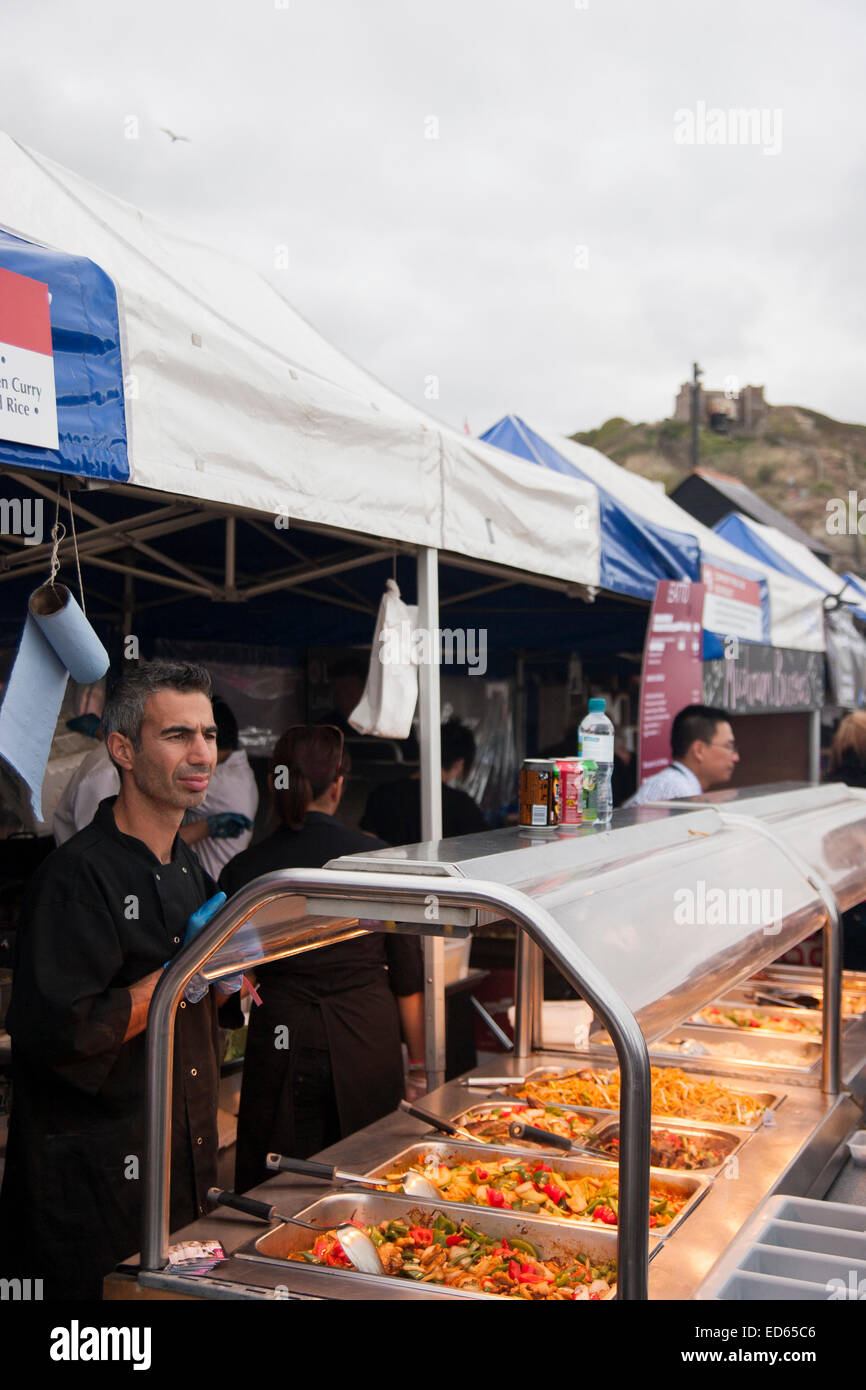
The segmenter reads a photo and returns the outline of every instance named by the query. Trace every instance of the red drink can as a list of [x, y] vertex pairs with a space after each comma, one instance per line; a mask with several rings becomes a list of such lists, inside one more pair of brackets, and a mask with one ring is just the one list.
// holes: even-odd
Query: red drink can
[[581, 800], [583, 781], [583, 770], [579, 759], [575, 757], [565, 757], [556, 759], [559, 769], [560, 808], [559, 821], [561, 827], [578, 826], [582, 823]]

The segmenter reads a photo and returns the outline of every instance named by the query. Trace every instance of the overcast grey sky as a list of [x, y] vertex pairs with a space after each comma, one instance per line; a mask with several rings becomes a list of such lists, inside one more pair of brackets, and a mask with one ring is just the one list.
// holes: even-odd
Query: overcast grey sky
[[[651, 421], [670, 413], [677, 388], [697, 355], [712, 387], [729, 376], [764, 385], [770, 402], [803, 404], [844, 419], [864, 421], [864, 71], [866, 6], [857, 0], [437, 0], [146, 0], [29, 0], [6, 5], [0, 29], [0, 127], [132, 203], [252, 262], [331, 340], [401, 394], [449, 422], [480, 432], [509, 410], [565, 432], [593, 427], [614, 414]], [[764, 132], [749, 142], [708, 112], [747, 108], [764, 111]], [[275, 269], [275, 247], [288, 247], [288, 267]], [[129, 116], [139, 119], [139, 139], [124, 138]], [[436, 376], [440, 398], [425, 398], [425, 381]], [[697, 143], [719, 132], [740, 143]], [[162, 125], [189, 138], [172, 144]]]

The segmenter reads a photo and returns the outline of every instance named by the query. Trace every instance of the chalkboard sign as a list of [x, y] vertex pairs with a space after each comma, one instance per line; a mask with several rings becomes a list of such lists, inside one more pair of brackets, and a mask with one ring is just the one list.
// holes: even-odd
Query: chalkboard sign
[[723, 658], [703, 662], [703, 694], [705, 703], [738, 714], [805, 711], [820, 708], [824, 702], [824, 657], [822, 652], [809, 652], [741, 642], [733, 644], [731, 652]]

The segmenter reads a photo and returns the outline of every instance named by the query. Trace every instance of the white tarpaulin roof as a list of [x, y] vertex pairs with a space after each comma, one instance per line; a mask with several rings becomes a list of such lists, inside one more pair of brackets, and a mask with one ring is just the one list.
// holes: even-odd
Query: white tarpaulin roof
[[[111, 277], [116, 287], [123, 349], [130, 482], [143, 487], [273, 514], [285, 511], [298, 520], [443, 549], [583, 585], [599, 585], [598, 507], [595, 489], [577, 479], [539, 477], [539, 469], [455, 432], [401, 399], [331, 346], [254, 270], [159, 223], [57, 164], [0, 134], [0, 226], [17, 237], [91, 259]], [[582, 506], [586, 522], [578, 531], [574, 524], [575, 509]]]
[[[742, 553], [686, 514], [657, 488], [601, 455], [562, 436], [547, 434], [553, 446], [583, 472], [583, 479], [552, 471], [450, 429], [396, 395], [330, 345], [257, 272], [225, 254], [193, 241], [0, 133], [0, 228], [27, 241], [90, 259], [112, 278], [117, 293], [127, 431], [129, 483], [154, 490], [289, 517], [346, 531], [421, 545], [589, 587], [600, 585], [601, 554], [598, 483], [653, 524], [697, 538], [703, 558], [744, 569]], [[773, 645], [819, 650], [824, 646], [820, 604], [809, 587], [750, 560], [749, 571], [768, 582]]]

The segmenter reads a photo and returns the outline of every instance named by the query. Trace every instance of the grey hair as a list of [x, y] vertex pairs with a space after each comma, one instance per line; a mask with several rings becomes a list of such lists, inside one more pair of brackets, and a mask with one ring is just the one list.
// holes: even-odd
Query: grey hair
[[147, 698], [164, 689], [203, 694], [212, 698], [212, 679], [206, 668], [196, 663], [154, 660], [124, 672], [114, 685], [103, 710], [102, 721], [106, 740], [110, 733], [117, 732], [128, 738], [134, 749], [139, 752], [141, 744], [141, 731]]

